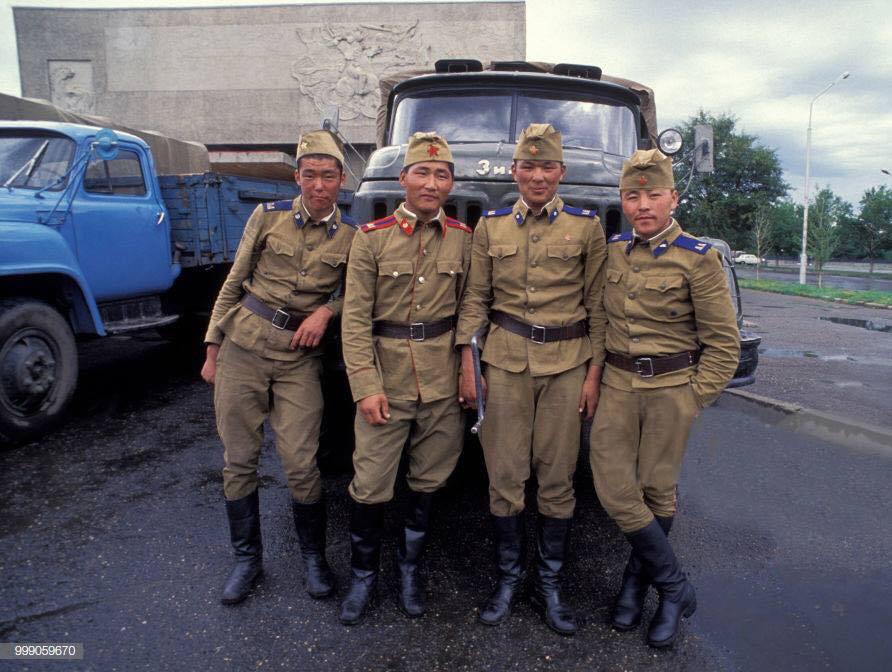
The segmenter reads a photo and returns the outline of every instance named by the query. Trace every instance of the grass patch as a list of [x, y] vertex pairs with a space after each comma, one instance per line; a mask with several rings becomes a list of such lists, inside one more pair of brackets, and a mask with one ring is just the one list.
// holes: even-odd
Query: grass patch
[[826, 287], [820, 288], [810, 285], [802, 285], [795, 283], [771, 280], [758, 280], [743, 278], [739, 278], [738, 282], [741, 288], [798, 296], [834, 301], [840, 301], [853, 304], [872, 303], [888, 306], [892, 306], [892, 292], [857, 290], [850, 290]]

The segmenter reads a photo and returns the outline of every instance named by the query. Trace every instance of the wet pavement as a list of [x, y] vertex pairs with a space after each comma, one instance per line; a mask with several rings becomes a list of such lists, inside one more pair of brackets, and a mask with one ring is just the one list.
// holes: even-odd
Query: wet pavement
[[746, 328], [762, 336], [756, 382], [745, 390], [883, 427], [892, 428], [892, 311], [742, 289], [742, 298]]
[[[428, 566], [429, 614], [412, 622], [403, 617], [394, 602], [393, 542], [399, 519], [395, 504], [388, 513], [381, 601], [364, 625], [346, 629], [336, 622], [337, 601], [313, 601], [302, 592], [287, 488], [268, 440], [261, 467], [266, 578], [250, 600], [236, 607], [220, 606], [217, 594], [230, 562], [221, 492], [221, 457], [207, 388], [188, 373], [196, 364], [167, 344], [147, 338], [93, 346], [86, 354], [87, 367], [71, 421], [46, 439], [0, 452], [0, 642], [84, 642], [85, 660], [62, 664], [66, 670], [633, 670], [887, 670], [892, 658], [887, 626], [892, 616], [892, 535], [888, 534], [888, 484], [892, 478], [892, 456], [849, 451], [771, 426], [721, 403], [703, 413], [693, 432], [680, 487], [681, 510], [672, 539], [699, 592], [699, 607], [672, 651], [656, 652], [644, 645], [644, 632], [617, 634], [604, 625], [627, 552], [626, 543], [596, 502], [584, 463], [578, 477], [578, 508], [567, 589], [583, 621], [579, 635], [565, 639], [548, 631], [525, 602], [519, 606], [509, 623], [493, 629], [475, 623], [475, 608], [491, 588], [492, 570], [486, 520], [486, 485], [479, 453], [472, 445], [439, 502]], [[328, 468], [324, 481], [330, 516], [329, 557], [342, 586], [348, 570], [346, 471]], [[57, 670], [61, 663], [0, 663], [0, 670]], [[854, 329], [826, 322], [827, 329]]]
[[[841, 289], [858, 290], [870, 290], [892, 292], [892, 279], [886, 274], [877, 274], [873, 277], [854, 277], [834, 275], [825, 273], [822, 280], [823, 286]], [[766, 280], [773, 280], [798, 283], [798, 273], [770, 270], [770, 267], [765, 267], [759, 270], [759, 279]], [[736, 270], [739, 278], [756, 279], [755, 267], [737, 266]], [[816, 273], [808, 272], [806, 279], [808, 285], [818, 286], [818, 277]]]

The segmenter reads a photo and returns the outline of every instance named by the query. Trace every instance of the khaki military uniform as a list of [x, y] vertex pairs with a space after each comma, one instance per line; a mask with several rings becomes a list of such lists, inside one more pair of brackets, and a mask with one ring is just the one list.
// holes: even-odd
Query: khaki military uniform
[[719, 253], [703, 242], [685, 234], [674, 219], [668, 228], [647, 243], [628, 233], [615, 235], [609, 239], [603, 300], [607, 320], [606, 351], [634, 357], [656, 357], [701, 350], [698, 364], [650, 378], [607, 364], [603, 373], [601, 394], [591, 434], [590, 455], [596, 490], [604, 507], [626, 534], [647, 526], [654, 516], [667, 517], [674, 515], [676, 485], [690, 425], [700, 410], [714, 401], [736, 371], [739, 355], [739, 332]]
[[413, 491], [429, 493], [441, 487], [453, 470], [462, 449], [463, 425], [457, 398], [458, 358], [454, 349], [454, 330], [421, 341], [372, 335], [372, 323], [381, 321], [400, 324], [429, 323], [456, 316], [470, 262], [471, 230], [463, 224], [446, 216], [442, 209], [437, 219], [423, 223], [402, 204], [393, 215], [361, 227], [353, 242], [347, 275], [342, 330], [342, 345], [353, 398], [357, 401], [379, 393], [386, 394], [392, 417], [382, 426], [371, 426], [358, 414], [355, 420], [354, 478], [349, 487], [349, 494], [360, 504], [375, 504], [392, 500], [399, 459], [404, 445], [409, 441], [409, 486]]
[[232, 267], [215, 303], [205, 341], [222, 345], [218, 357], [214, 397], [218, 430], [224, 445], [224, 493], [228, 500], [240, 499], [255, 491], [263, 423], [267, 415], [276, 434], [276, 443], [294, 500], [310, 504], [320, 499], [321, 487], [316, 457], [323, 404], [320, 384], [321, 370], [320, 349], [288, 349], [295, 330], [281, 330], [240, 303], [248, 293], [272, 309], [281, 309], [296, 315], [308, 315], [324, 304], [336, 315], [342, 310], [341, 293], [349, 250], [355, 231], [350, 221], [343, 218], [337, 206], [325, 221], [313, 221], [299, 198], [259, 205], [248, 221]]
[[[554, 518], [572, 518], [575, 502], [572, 480], [578, 455], [580, 426], [579, 399], [588, 364], [601, 365], [603, 358], [604, 319], [600, 318], [602, 271], [606, 240], [595, 212], [568, 207], [557, 196], [539, 212], [533, 212], [521, 199], [511, 208], [487, 212], [475, 228], [471, 272], [460, 315], [455, 343], [466, 346], [477, 329], [488, 328], [482, 359], [487, 365], [486, 418], [480, 433], [490, 482], [490, 509], [495, 516], [513, 516], [524, 509], [524, 484], [533, 465], [539, 485], [538, 506], [541, 513]], [[529, 324], [560, 327], [588, 320], [589, 336], [540, 344], [490, 322], [490, 311], [499, 311]]]

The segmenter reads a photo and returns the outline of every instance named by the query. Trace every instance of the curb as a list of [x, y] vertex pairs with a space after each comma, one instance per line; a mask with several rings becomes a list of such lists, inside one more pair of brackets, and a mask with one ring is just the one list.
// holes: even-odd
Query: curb
[[892, 429], [881, 427], [783, 401], [737, 389], [723, 391], [722, 400], [730, 402], [729, 406], [751, 414], [754, 412], [762, 420], [769, 424], [775, 425], [839, 445], [860, 450], [883, 453], [892, 456]]

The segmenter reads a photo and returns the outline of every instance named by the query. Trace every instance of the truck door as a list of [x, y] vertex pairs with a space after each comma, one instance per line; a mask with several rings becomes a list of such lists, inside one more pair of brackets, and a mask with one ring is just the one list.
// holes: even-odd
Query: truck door
[[158, 293], [169, 288], [172, 283], [169, 225], [152, 177], [151, 166], [142, 148], [122, 142], [117, 157], [109, 161], [94, 156], [87, 166], [77, 198], [72, 210], [78, 256], [82, 269], [98, 302]]

